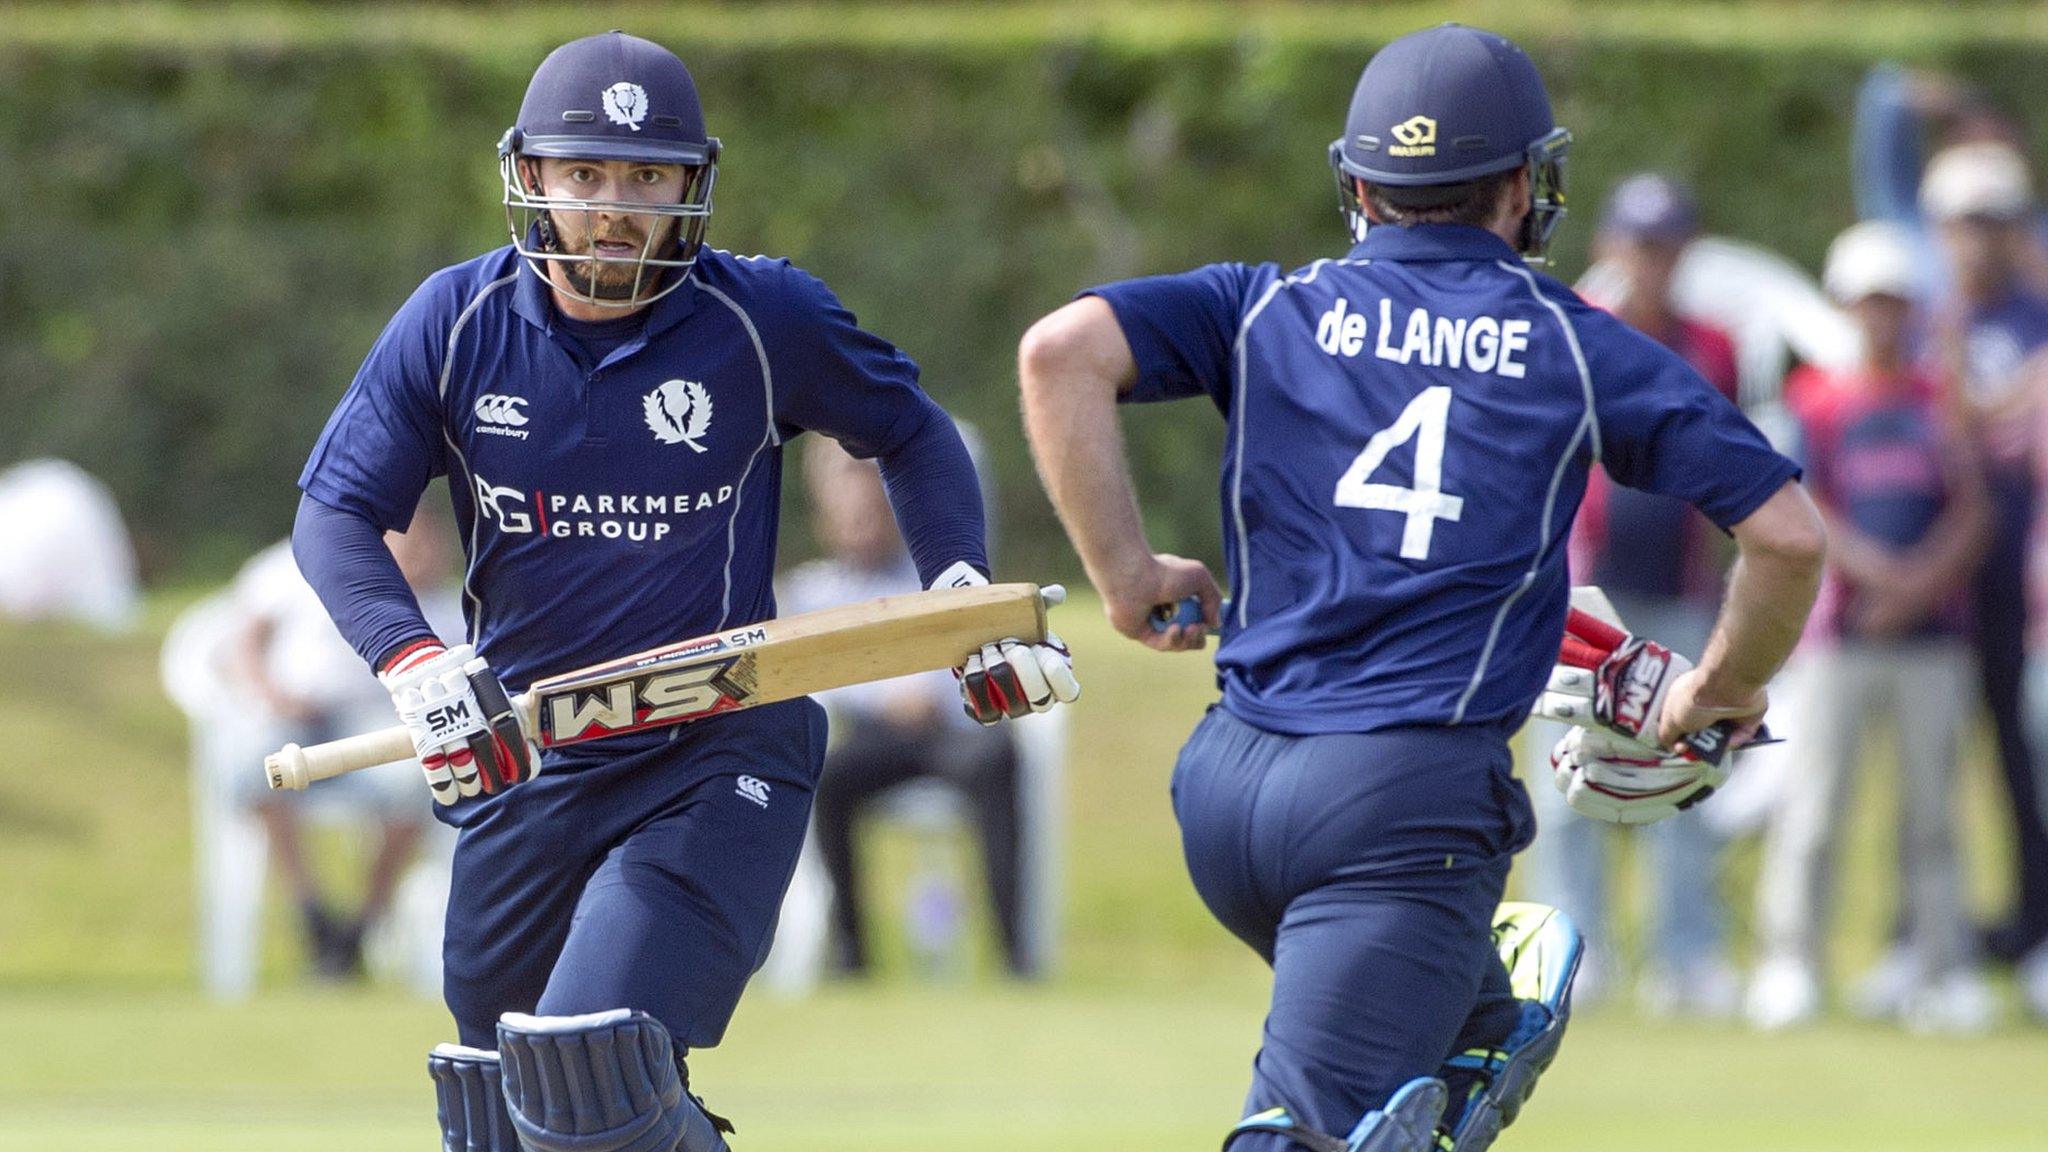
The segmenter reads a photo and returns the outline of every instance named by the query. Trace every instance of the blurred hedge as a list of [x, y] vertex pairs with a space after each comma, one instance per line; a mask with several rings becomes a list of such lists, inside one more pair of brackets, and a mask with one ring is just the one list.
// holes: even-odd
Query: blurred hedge
[[[988, 432], [1001, 485], [1008, 562], [1036, 573], [1074, 571], [1015, 433], [1012, 351], [1023, 326], [1085, 284], [1220, 259], [1304, 261], [1342, 246], [1323, 154], [1370, 47], [1393, 33], [1444, 18], [1444, 8], [1182, 5], [1093, 10], [1074, 6], [650, 8], [587, 18], [568, 8], [0, 8], [0, 461], [49, 452], [77, 460], [112, 482], [158, 571], [211, 574], [289, 525], [295, 476], [314, 435], [376, 330], [424, 274], [505, 240], [491, 150], [538, 58], [556, 41], [616, 23], [671, 44], [692, 64], [725, 152], [712, 235], [719, 247], [791, 255], [832, 283], [865, 321], [919, 358], [933, 394]], [[1561, 120], [1579, 133], [1570, 173], [1581, 216], [1566, 227], [1561, 270], [1579, 269], [1597, 198], [1622, 171], [1657, 165], [1696, 182], [1712, 228], [1770, 244], [1810, 264], [1848, 217], [1847, 130], [1854, 87], [1872, 60], [1895, 54], [1959, 71], [2025, 110], [2048, 98], [2042, 10], [1964, 4], [1926, 13], [1894, 5], [1580, 6], [1543, 2], [1457, 12], [1523, 37], [1547, 72]], [[1137, 413], [1134, 451], [1159, 546], [1213, 554], [1215, 417], [1198, 405]]]

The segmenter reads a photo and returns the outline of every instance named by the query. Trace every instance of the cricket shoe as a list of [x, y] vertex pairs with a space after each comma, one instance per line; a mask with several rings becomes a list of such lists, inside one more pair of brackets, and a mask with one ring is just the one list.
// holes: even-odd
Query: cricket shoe
[[1439, 1073], [1452, 1089], [1452, 1102], [1438, 1130], [1437, 1145], [1444, 1152], [1485, 1152], [1501, 1130], [1514, 1122], [1541, 1075], [1556, 1057], [1570, 1016], [1573, 984], [1585, 950], [1583, 938], [1567, 915], [1543, 904], [1511, 902], [1500, 905], [1493, 929], [1494, 942], [1509, 973], [1511, 988], [1521, 1002], [1521, 1014], [1513, 1031], [1499, 1046], [1469, 1049], [1450, 1058]]

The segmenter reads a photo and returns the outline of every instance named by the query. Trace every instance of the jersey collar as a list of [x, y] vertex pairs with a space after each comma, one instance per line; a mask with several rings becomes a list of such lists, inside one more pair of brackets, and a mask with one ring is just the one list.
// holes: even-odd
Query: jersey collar
[[1521, 258], [1508, 244], [1490, 231], [1470, 225], [1437, 223], [1403, 226], [1379, 224], [1369, 228], [1363, 241], [1350, 249], [1349, 258], [1401, 262], [1508, 260], [1519, 263]]

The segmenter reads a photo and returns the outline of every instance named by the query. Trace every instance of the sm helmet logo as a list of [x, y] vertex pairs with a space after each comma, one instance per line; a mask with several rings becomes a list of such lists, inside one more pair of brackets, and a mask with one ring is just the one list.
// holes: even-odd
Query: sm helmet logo
[[1435, 155], [1438, 123], [1432, 118], [1421, 115], [1415, 115], [1391, 128], [1391, 133], [1397, 143], [1388, 149], [1391, 155], [1405, 157], [1418, 157]]

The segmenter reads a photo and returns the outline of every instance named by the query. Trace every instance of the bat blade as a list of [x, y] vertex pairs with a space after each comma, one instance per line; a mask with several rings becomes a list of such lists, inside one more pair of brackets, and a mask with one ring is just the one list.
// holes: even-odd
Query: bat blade
[[[547, 748], [675, 724], [863, 682], [958, 666], [980, 646], [1010, 637], [1034, 643], [1045, 639], [1045, 600], [1036, 584], [1014, 583], [908, 593], [757, 623], [638, 653], [535, 682], [515, 703], [526, 733]], [[273, 789], [302, 789], [312, 781], [408, 757], [412, 747], [402, 728], [306, 748], [291, 745], [265, 760], [266, 777]]]

